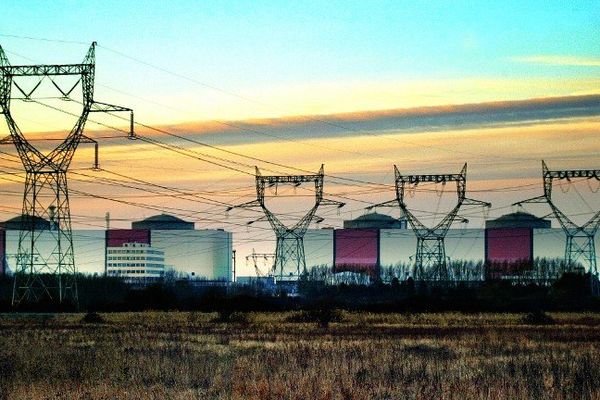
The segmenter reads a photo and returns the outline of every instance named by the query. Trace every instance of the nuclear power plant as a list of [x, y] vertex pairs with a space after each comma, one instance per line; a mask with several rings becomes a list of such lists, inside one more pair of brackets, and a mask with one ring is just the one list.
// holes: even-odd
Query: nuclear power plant
[[[122, 278], [129, 282], [152, 282], [162, 279], [165, 273], [170, 271], [180, 279], [189, 279], [210, 281], [231, 282], [233, 278], [232, 261], [232, 233], [217, 229], [195, 229], [194, 224], [170, 215], [161, 214], [139, 221], [133, 221], [131, 229], [73, 230], [73, 243], [80, 271]], [[0, 256], [3, 261], [4, 270], [14, 271], [18, 252], [18, 243], [20, 232], [19, 217], [0, 224]], [[52, 243], [50, 224], [37, 220], [40, 236], [38, 240], [41, 251], [49, 250]]]
[[[484, 212], [492, 207], [491, 203], [471, 196], [467, 187], [467, 162], [459, 169], [437, 173], [405, 173], [393, 164], [393, 182], [377, 183], [325, 173], [324, 164], [315, 172], [235, 152], [135, 122], [132, 109], [98, 101], [94, 97], [97, 43], [93, 41], [80, 64], [12, 65], [0, 46], [0, 111], [7, 123], [9, 135], [0, 140], [0, 145], [12, 145], [17, 153], [12, 160], [22, 166], [24, 190], [20, 215], [4, 222], [0, 231], [0, 273], [13, 275], [12, 305], [47, 300], [78, 303], [77, 274], [83, 271], [142, 285], [173, 279], [231, 284], [237, 279], [233, 233], [222, 229], [196, 229], [195, 223], [161, 211], [177, 208], [144, 206], [160, 213], [120, 229], [73, 230], [67, 181], [72, 160], [81, 143], [94, 144], [93, 170], [100, 171], [98, 142], [83, 133], [90, 115], [124, 113], [127, 129], [117, 129], [122, 137], [211, 164], [250, 177], [246, 183], [256, 190], [252, 200], [236, 204], [110, 171], [102, 170], [121, 179], [102, 178], [103, 184], [195, 201], [212, 206], [214, 216], [232, 211], [245, 213], [233, 226], [268, 225], [265, 229], [275, 238], [272, 253], [263, 257], [273, 261], [264, 274], [275, 282], [294, 285], [316, 267], [326, 270], [325, 282], [334, 284], [338, 276], [360, 276], [364, 282], [384, 282], [395, 279], [408, 280], [442, 286], [460, 282], [479, 282], [499, 280], [547, 285], [567, 273], [588, 273], [598, 281], [596, 232], [600, 226], [600, 211], [586, 203], [591, 212], [577, 214], [592, 217], [579, 224], [559, 206], [553, 193], [553, 186], [571, 185], [571, 181], [585, 181], [593, 193], [599, 193], [589, 183], [600, 181], [600, 169], [551, 170], [542, 160], [542, 194], [513, 204], [523, 209], [532, 204], [545, 206], [561, 228], [552, 228], [549, 220], [523, 211], [508, 214], [485, 222], [485, 228], [469, 228], [463, 210], [481, 207]], [[13, 117], [15, 101], [39, 103], [50, 98], [81, 104], [80, 114], [67, 113], [78, 118], [71, 130], [47, 153], [26, 137]], [[343, 208], [348, 200], [362, 205], [365, 215], [325, 229], [314, 229], [314, 225], [327, 220], [321, 215]], [[335, 184], [361, 187], [362, 194], [368, 194], [375, 187], [393, 199], [379, 203], [328, 192], [329, 178]], [[455, 197], [447, 211], [433, 210], [430, 203], [412, 200], [415, 193], [425, 193], [427, 184], [441, 198], [447, 187]], [[135, 132], [136, 124], [151, 131], [227, 154], [222, 156], [209, 155]], [[271, 207], [266, 198], [277, 198], [287, 187], [295, 191], [289, 206], [281, 210]], [[294, 210], [297, 190], [313, 200], [304, 212]], [[372, 211], [378, 207], [388, 207], [400, 213], [399, 219]], [[80, 194], [135, 206], [145, 205], [81, 192]], [[52, 96], [36, 95], [42, 84], [49, 84]], [[32, 88], [24, 90], [20, 82], [29, 79], [38, 81]], [[72, 98], [75, 88], [81, 88], [81, 100]], [[198, 210], [188, 210], [182, 216], [198, 215]], [[549, 269], [547, 260], [561, 260]], [[49, 106], [56, 111], [65, 112], [59, 107]], [[281, 168], [295, 173], [280, 173]], [[256, 241], [271, 242], [263, 237]], [[246, 161], [233, 160], [232, 155]], [[226, 222], [212, 219], [224, 226]]]
[[[122, 278], [132, 282], [142, 279], [151, 282], [161, 279], [166, 271], [173, 271], [180, 279], [233, 282], [233, 233], [218, 229], [195, 229], [194, 224], [170, 215], [160, 214], [132, 223], [130, 229], [86, 230], [73, 230], [74, 248], [79, 256], [77, 261], [83, 271]], [[449, 280], [524, 279], [542, 279], [542, 272], [533, 270], [534, 259], [560, 259], [564, 257], [566, 239], [561, 228], [553, 228], [550, 221], [519, 210], [488, 221], [483, 229], [462, 228], [447, 230], [446, 245], [449, 260], [466, 261], [487, 267], [464, 275], [451, 274]], [[343, 222], [343, 228], [308, 229], [304, 237], [304, 247], [307, 268], [326, 267], [334, 274], [348, 273], [365, 275], [374, 280], [382, 275], [382, 269], [404, 266], [400, 279], [415, 278], [414, 267], [417, 239], [404, 218], [397, 219], [385, 214], [371, 212]], [[14, 271], [18, 249], [20, 217], [0, 223], [0, 258], [2, 262], [2, 272]], [[36, 224], [41, 232], [40, 247], [44, 251], [45, 238], [48, 237], [47, 247], [51, 246], [51, 224], [38, 218]], [[556, 271], [548, 278], [557, 279], [561, 273], [570, 270], [566, 263], [564, 271]], [[270, 268], [261, 273], [275, 277], [279, 273]], [[579, 265], [574, 268], [589, 273], [589, 268]], [[274, 263], [274, 253], [268, 261]]]

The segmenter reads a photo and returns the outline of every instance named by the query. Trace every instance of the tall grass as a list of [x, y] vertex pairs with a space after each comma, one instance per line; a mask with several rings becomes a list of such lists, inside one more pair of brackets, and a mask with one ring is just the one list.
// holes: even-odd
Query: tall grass
[[600, 314], [551, 314], [553, 325], [528, 325], [522, 314], [390, 314], [344, 313], [343, 318], [329, 323], [326, 327], [312, 321], [305, 322], [293, 313], [255, 313], [244, 318], [244, 324], [235, 319], [221, 319], [217, 314], [148, 312], [141, 313], [102, 314], [97, 323], [82, 321], [83, 314], [59, 315], [0, 315], [0, 398], [5, 399], [387, 399], [529, 399], [533, 398], [600, 399]]

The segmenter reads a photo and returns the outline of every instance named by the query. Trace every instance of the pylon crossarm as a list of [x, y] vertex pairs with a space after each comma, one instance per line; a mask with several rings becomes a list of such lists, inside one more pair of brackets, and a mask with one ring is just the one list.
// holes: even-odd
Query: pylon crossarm
[[600, 180], [600, 169], [588, 169], [586, 170], [561, 170], [551, 171], [547, 170], [544, 174], [544, 178], [559, 179], [584, 178], [589, 178], [587, 179], [595, 178]]
[[315, 214], [313, 217], [313, 222], [317, 224], [319, 224], [325, 221], [325, 218], [321, 216]]
[[260, 178], [269, 186], [277, 184], [294, 184], [294, 185], [308, 182], [312, 182], [319, 179], [321, 179], [324, 177], [321, 175], [283, 175], [281, 176], [261, 176]]
[[370, 210], [375, 209], [379, 207], [396, 207], [398, 204], [398, 199], [395, 199], [391, 200], [380, 203], [375, 204], [365, 207], [366, 210]]
[[434, 183], [457, 182], [464, 182], [466, 179], [467, 164], [465, 163], [462, 168], [460, 173], [456, 174], [424, 174], [402, 175], [396, 165], [394, 166], [395, 170], [395, 176], [396, 184], [411, 184], [416, 185], [420, 183]]
[[34, 65], [0, 66], [0, 73], [13, 77], [17, 76], [47, 76], [70, 75], [82, 75], [89, 72], [90, 65], [80, 64], [62, 64], [58, 65]]
[[90, 112], [126, 112], [126, 111], [130, 112], [133, 110], [130, 108], [116, 105], [95, 101], [91, 104]]
[[473, 205], [474, 206], [480, 206], [484, 207], [489, 208], [493, 205], [492, 204], [488, 202], [477, 200], [468, 198], [464, 198], [463, 202], [462, 202], [461, 206], [469, 206]]
[[248, 202], [237, 205], [230, 206], [226, 208], [226, 211], [230, 211], [236, 208], [253, 208], [262, 207], [262, 206], [261, 202], [257, 199], [258, 200], [253, 200]]
[[98, 168], [99, 170], [99, 146], [97, 141], [96, 140], [84, 135], [82, 135], [80, 139], [80, 143], [90, 143], [94, 145], [94, 161], [93, 168], [97, 170]]
[[106, 113], [117, 112], [129, 112], [129, 138], [134, 140], [135, 136], [135, 132], [134, 125], [135, 124], [134, 117], [134, 113], [131, 108], [115, 105], [110, 104], [101, 102], [93, 101], [92, 106], [91, 104], [90, 112], [102, 112]]
[[346, 203], [334, 200], [328, 199], [322, 199], [319, 203], [320, 206], [335, 206], [338, 208], [344, 207]]
[[248, 222], [247, 221], [247, 225], [249, 225], [253, 224], [257, 222], [267, 221], [268, 219], [266, 215], [262, 215], [262, 216], [256, 219], [252, 220]]
[[455, 221], [466, 224], [469, 223], [469, 219], [463, 215], [457, 214], [455, 218]]
[[9, 135], [5, 137], [1, 139], [0, 140], [0, 145], [13, 144], [14, 144], [14, 141], [12, 135]]
[[515, 206], [521, 206], [524, 204], [533, 204], [548, 203], [548, 200], [546, 196], [542, 195], [543, 196], [539, 196], [528, 199], [513, 203], [512, 205]]
[[395, 176], [396, 184], [407, 184], [416, 185], [420, 183], [441, 183], [459, 181], [464, 180], [466, 172], [466, 163], [460, 173], [456, 174], [424, 174], [402, 175], [396, 165], [394, 166], [395, 170]]

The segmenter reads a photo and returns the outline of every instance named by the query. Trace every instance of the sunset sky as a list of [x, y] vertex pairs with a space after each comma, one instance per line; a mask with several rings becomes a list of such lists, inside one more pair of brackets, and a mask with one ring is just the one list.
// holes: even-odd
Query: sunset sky
[[[71, 210], [76, 228], [102, 228], [105, 212], [110, 211], [114, 226], [127, 227], [131, 221], [163, 211], [197, 222], [197, 226], [223, 228], [234, 231], [235, 246], [247, 252], [261, 238], [272, 239], [266, 225], [244, 227], [256, 214], [235, 210], [226, 218], [225, 207], [253, 199], [255, 164], [267, 174], [315, 171], [325, 163], [327, 196], [348, 203], [339, 216], [335, 210], [322, 210], [326, 225], [340, 227], [343, 219], [362, 215], [365, 206], [393, 198], [393, 165], [407, 173], [458, 172], [467, 161], [470, 196], [492, 202], [491, 218], [511, 211], [510, 203], [541, 194], [541, 158], [553, 169], [600, 168], [600, 1], [407, 2], [403, 1], [176, 1], [87, 1], [11, 1], [3, 2], [0, 17], [0, 43], [12, 64], [81, 62], [91, 42], [98, 41], [95, 100], [134, 108], [140, 134], [182, 149], [180, 153], [122, 137], [124, 133], [105, 126], [126, 129], [126, 122], [115, 117], [93, 115], [87, 125], [88, 135], [101, 138], [101, 171], [83, 170], [91, 165], [91, 149], [83, 144], [73, 165]], [[29, 139], [57, 135], [73, 126], [74, 117], [30, 103], [14, 102], [14, 118]], [[0, 156], [1, 220], [20, 214], [22, 195], [20, 167], [13, 147], [3, 146]], [[577, 185], [574, 202], [563, 201], [568, 213], [581, 222], [600, 206], [595, 182]], [[435, 221], [436, 195], [431, 196], [415, 208], [428, 210], [423, 216]], [[469, 212], [473, 229], [484, 225], [478, 210]], [[280, 192], [306, 196], [301, 208], [310, 207], [310, 190]], [[53, 106], [76, 113], [76, 104], [55, 100]], [[194, 193], [186, 198], [165, 187]], [[530, 210], [542, 216], [550, 210], [539, 208]], [[0, 135], [9, 134], [5, 124], [0, 124]], [[180, 135], [176, 139], [152, 128]], [[128, 183], [129, 187], [114, 186], [116, 180]], [[397, 215], [398, 210], [377, 210]]]

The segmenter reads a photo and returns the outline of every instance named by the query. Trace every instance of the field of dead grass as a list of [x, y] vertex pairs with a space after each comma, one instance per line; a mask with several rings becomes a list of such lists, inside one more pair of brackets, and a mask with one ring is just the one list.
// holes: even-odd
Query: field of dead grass
[[555, 323], [541, 325], [519, 314], [396, 314], [336, 313], [329, 323], [292, 313], [270, 313], [234, 314], [221, 319], [217, 314], [172, 312], [102, 314], [102, 322], [89, 323], [82, 320], [83, 314], [0, 314], [0, 399], [274, 399], [532, 399], [545, 398], [568, 399], [600, 399], [600, 314], [549, 314]]

